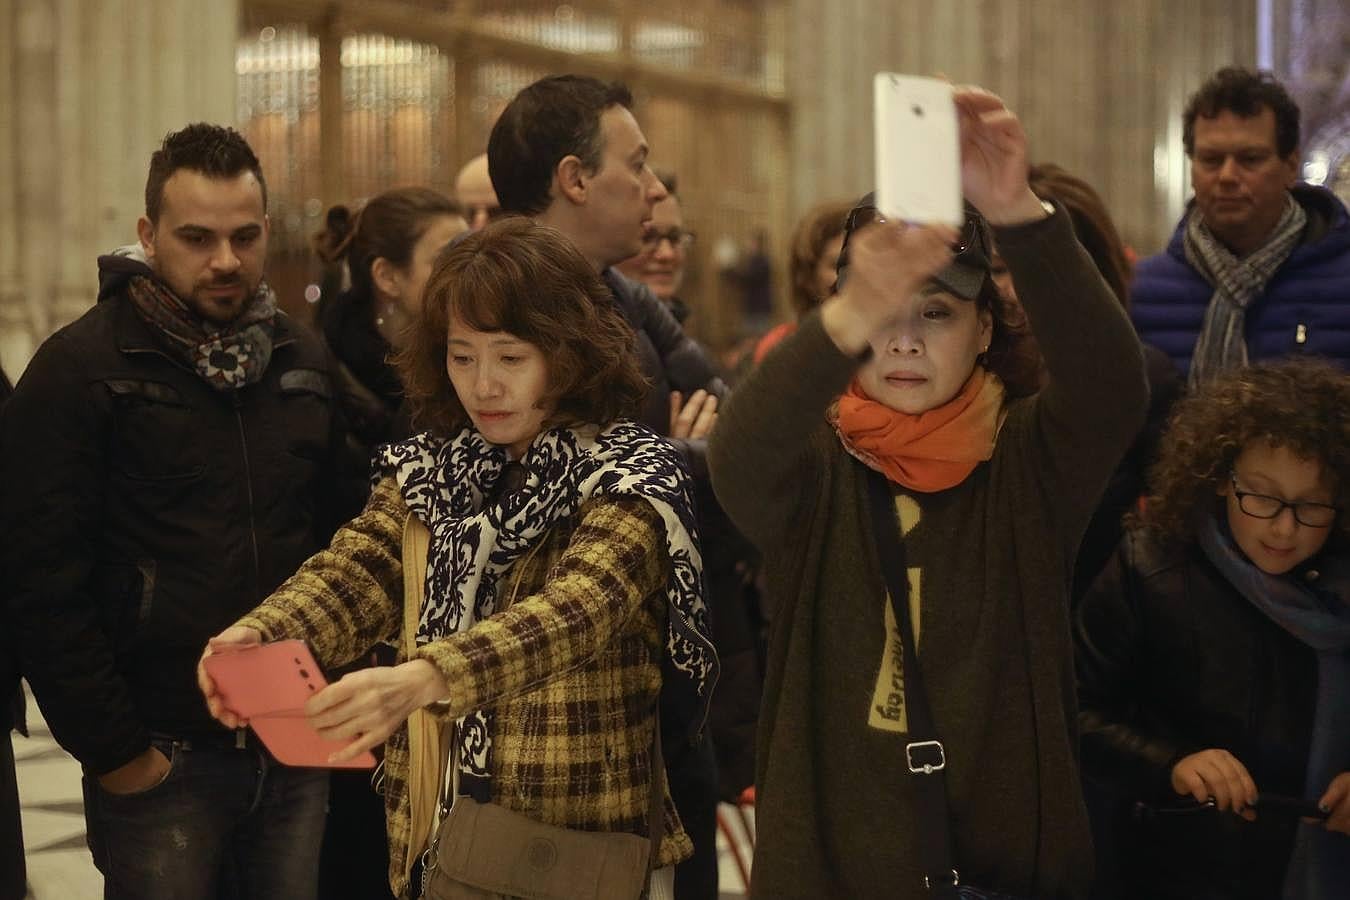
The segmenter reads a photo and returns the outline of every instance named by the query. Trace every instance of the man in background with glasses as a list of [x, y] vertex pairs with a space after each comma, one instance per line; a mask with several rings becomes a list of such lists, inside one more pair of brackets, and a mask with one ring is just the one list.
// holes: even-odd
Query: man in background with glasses
[[658, 177], [666, 189], [667, 197], [653, 205], [651, 220], [643, 231], [642, 248], [638, 254], [618, 264], [615, 268], [624, 275], [647, 286], [655, 296], [667, 305], [672, 313], [682, 325], [691, 313], [690, 306], [679, 297], [684, 280], [688, 254], [695, 241], [695, 233], [686, 228], [681, 203], [677, 195], [677, 182], [674, 173], [658, 172]]

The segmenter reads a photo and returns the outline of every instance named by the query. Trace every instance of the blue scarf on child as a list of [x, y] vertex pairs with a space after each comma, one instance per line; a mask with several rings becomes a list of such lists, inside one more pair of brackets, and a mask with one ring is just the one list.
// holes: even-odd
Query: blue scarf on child
[[[1305, 798], [1317, 802], [1338, 773], [1350, 770], [1350, 567], [1344, 559], [1326, 559], [1316, 574], [1309, 570], [1302, 579], [1290, 575], [1274, 576], [1259, 570], [1237, 547], [1227, 527], [1214, 516], [1207, 516], [1199, 532], [1200, 544], [1206, 555], [1249, 602], [1283, 629], [1316, 652], [1318, 663], [1318, 690], [1305, 783]], [[1300, 824], [1284, 887], [1285, 900], [1328, 900], [1345, 896], [1346, 885], [1350, 885], [1350, 837], [1326, 830], [1321, 824]]]

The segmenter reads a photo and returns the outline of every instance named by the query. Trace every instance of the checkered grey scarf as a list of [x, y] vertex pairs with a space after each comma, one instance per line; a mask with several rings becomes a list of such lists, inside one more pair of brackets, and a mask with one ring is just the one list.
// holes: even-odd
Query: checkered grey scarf
[[1268, 241], [1254, 252], [1239, 260], [1213, 235], [1196, 210], [1189, 215], [1183, 242], [1186, 259], [1214, 288], [1192, 357], [1188, 384], [1194, 389], [1227, 370], [1248, 365], [1248, 353], [1245, 338], [1245, 312], [1250, 303], [1261, 294], [1269, 280], [1288, 257], [1298, 242], [1308, 219], [1304, 209], [1289, 194], [1286, 208]]

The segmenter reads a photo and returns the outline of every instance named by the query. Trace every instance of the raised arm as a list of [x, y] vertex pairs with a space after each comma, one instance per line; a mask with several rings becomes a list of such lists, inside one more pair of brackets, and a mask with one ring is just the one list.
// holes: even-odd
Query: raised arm
[[1149, 398], [1140, 346], [1132, 327], [1086, 252], [1076, 241], [1066, 213], [1049, 214], [1027, 184], [1027, 142], [1020, 123], [998, 97], [979, 89], [962, 89], [955, 94], [961, 122], [963, 190], [994, 228], [1000, 254], [1006, 259], [1051, 376], [1035, 402], [1035, 437], [1039, 444], [1036, 461], [1062, 511], [1067, 559], [1076, 553], [1078, 540], [1108, 477], [1142, 425]]
[[1073, 542], [1090, 516], [1107, 480], [1143, 425], [1149, 397], [1140, 344], [1126, 317], [1084, 249], [1075, 240], [1067, 214], [1059, 213], [1044, 221], [1018, 228], [1001, 228], [995, 233], [1000, 252], [1007, 261], [1049, 372], [1049, 380], [1035, 401], [1035, 431], [1045, 475], [1067, 512], [1065, 521], [1073, 524]]

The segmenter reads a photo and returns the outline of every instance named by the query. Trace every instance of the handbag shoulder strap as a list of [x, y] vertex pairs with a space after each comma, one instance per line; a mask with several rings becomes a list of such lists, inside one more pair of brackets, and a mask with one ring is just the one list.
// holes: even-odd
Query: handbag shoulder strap
[[411, 658], [416, 649], [416, 638], [424, 595], [430, 532], [426, 525], [414, 514], [409, 512], [404, 529], [402, 553], [402, 560], [404, 595], [403, 609], [404, 613], [401, 637], [401, 648], [405, 658]]
[[[410, 831], [407, 856], [404, 861], [405, 875], [409, 875], [417, 858], [429, 844], [437, 828], [445, 796], [453, 724], [442, 722], [432, 711], [420, 707], [411, 713], [407, 721], [408, 737], [408, 784]], [[426, 560], [430, 536], [428, 528], [410, 512], [404, 526], [402, 553], [404, 578], [403, 619], [399, 639], [399, 649], [403, 659], [410, 659], [416, 650], [416, 639], [425, 587]]]
[[953, 856], [950, 813], [945, 780], [946, 754], [934, 724], [919, 663], [910, 610], [909, 578], [904, 544], [900, 536], [893, 492], [887, 478], [868, 467], [869, 503], [874, 541], [893, 616], [901, 637], [903, 690], [909, 741], [905, 748], [906, 777], [914, 778], [915, 817], [925, 888], [931, 889], [943, 884], [955, 884], [958, 878]]

